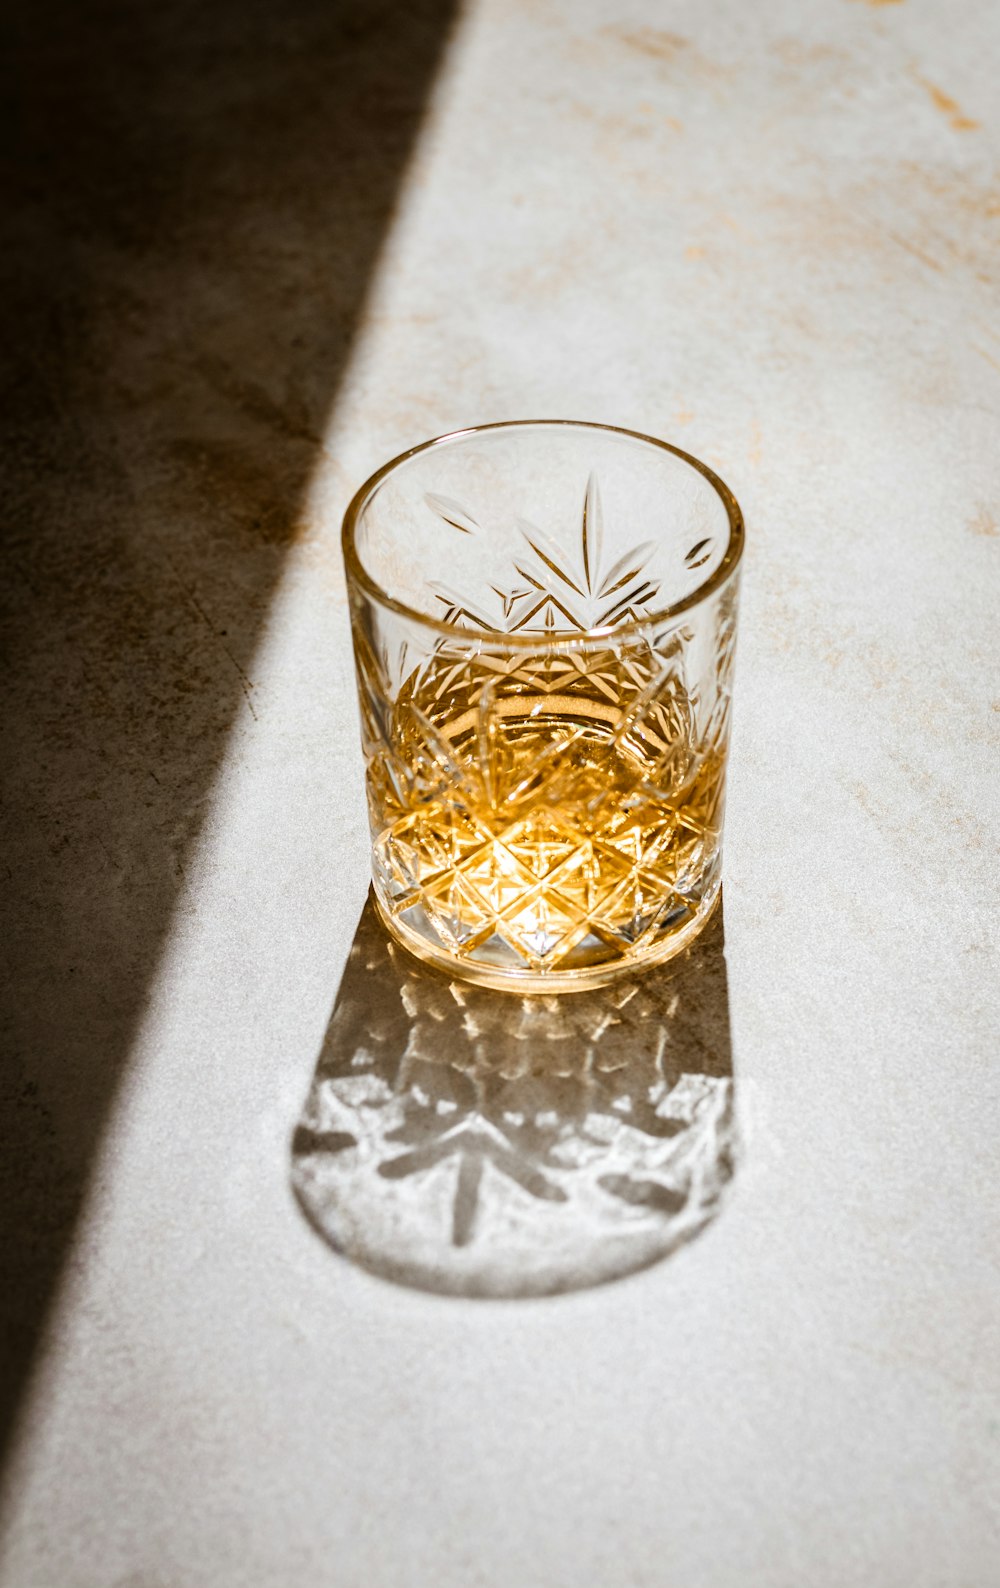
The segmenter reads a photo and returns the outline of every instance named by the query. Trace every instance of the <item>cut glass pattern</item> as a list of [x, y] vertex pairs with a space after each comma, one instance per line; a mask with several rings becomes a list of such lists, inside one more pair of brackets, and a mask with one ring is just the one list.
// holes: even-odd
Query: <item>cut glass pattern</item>
[[[735, 593], [720, 597], [711, 709], [706, 722], [685, 664], [692, 633], [684, 623], [648, 623], [662, 591], [647, 569], [652, 543], [640, 543], [608, 564], [603, 552], [603, 516], [599, 483], [592, 473], [584, 490], [577, 555], [569, 559], [541, 528], [522, 520], [509, 584], [485, 587], [473, 597], [445, 584], [432, 585], [444, 621], [454, 626], [407, 672], [405, 638], [394, 658], [358, 624], [356, 646], [374, 847], [374, 881], [380, 906], [402, 938], [426, 957], [461, 961], [483, 980], [520, 977], [525, 985], [542, 985], [557, 972], [599, 977], [603, 969], [656, 956], [686, 939], [710, 908], [717, 892]], [[474, 512], [450, 497], [428, 494], [425, 504], [456, 536], [483, 536]], [[707, 558], [710, 542], [702, 538], [687, 554], [692, 566]], [[518, 644], [505, 648], [502, 635], [518, 636]], [[403, 680], [392, 690], [390, 672]]]

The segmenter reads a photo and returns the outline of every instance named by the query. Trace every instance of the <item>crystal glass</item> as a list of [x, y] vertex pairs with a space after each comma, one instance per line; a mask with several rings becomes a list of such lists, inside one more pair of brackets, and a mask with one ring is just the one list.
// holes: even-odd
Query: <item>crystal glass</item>
[[529, 421], [472, 428], [419, 445], [383, 467], [358, 491], [345, 516], [344, 539], [372, 835], [374, 898], [388, 930], [410, 951], [449, 974], [499, 989], [543, 994], [589, 988], [678, 952], [704, 925], [718, 897], [742, 520], [735, 498], [708, 466], [664, 442], [608, 426], [560, 421]]

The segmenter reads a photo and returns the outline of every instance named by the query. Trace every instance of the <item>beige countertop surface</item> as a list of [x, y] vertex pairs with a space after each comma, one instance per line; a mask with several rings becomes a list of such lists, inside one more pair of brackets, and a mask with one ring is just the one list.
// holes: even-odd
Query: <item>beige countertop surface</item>
[[[12, 650], [6, 739], [7, 1161], [0, 1179], [10, 1265], [2, 1307], [14, 1346], [0, 1579], [3, 1588], [289, 1588], [988, 1588], [1000, 1582], [1000, 1386], [996, 908], [1000, 349], [1000, 9], [932, 1], [471, 0], [456, 14], [443, 3], [192, 7], [169, 3], [96, 16], [26, 11], [8, 62], [25, 129], [4, 292], [13, 362], [5, 516], [13, 530], [5, 606]], [[347, 497], [374, 467], [409, 444], [472, 422], [542, 416], [594, 419], [662, 436], [708, 460], [737, 492], [748, 522], [726, 849], [725, 930], [708, 947], [713, 1018], [713, 1063], [737, 1118], [736, 1171], [717, 1216], [671, 1240], [669, 1205], [627, 1208], [650, 1265], [603, 1284], [600, 1230], [567, 1294], [500, 1300], [414, 1288], [339, 1255], [308, 1225], [293, 1191], [293, 1141], [366, 899], [368, 844], [339, 532]], [[452, 1263], [454, 1165], [444, 1161], [376, 1210], [355, 1244], [417, 1208], [429, 1265]], [[397, 997], [375, 957], [354, 985], [355, 1006]], [[485, 1217], [470, 1237], [502, 1255], [506, 1226]], [[528, 1191], [508, 1188], [513, 1215], [543, 1219]]]

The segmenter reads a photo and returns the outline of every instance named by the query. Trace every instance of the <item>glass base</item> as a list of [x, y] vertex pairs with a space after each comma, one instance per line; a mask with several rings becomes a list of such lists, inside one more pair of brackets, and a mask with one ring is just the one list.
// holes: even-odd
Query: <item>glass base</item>
[[588, 991], [636, 974], [674, 957], [690, 944], [708, 923], [720, 896], [721, 882], [717, 876], [695, 909], [672, 929], [668, 927], [652, 935], [648, 941], [609, 958], [605, 944], [601, 962], [536, 972], [513, 966], [483, 964], [453, 953], [412, 926], [380, 896], [377, 882], [372, 891], [380, 918], [392, 937], [415, 957], [451, 978], [502, 992], [527, 995], [559, 994]]

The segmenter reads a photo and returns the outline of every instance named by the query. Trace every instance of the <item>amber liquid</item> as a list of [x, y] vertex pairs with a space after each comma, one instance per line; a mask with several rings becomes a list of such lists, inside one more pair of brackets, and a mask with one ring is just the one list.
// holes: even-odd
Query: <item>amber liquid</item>
[[718, 738], [707, 751], [693, 744], [693, 711], [677, 680], [651, 678], [631, 659], [609, 652], [582, 670], [578, 658], [540, 660], [498, 673], [444, 658], [405, 687], [394, 710], [391, 755], [378, 756], [369, 769], [376, 889], [383, 910], [403, 939], [425, 957], [459, 959], [477, 979], [538, 985], [572, 978], [586, 986], [596, 970], [666, 956], [671, 942], [711, 907], [717, 885], [724, 761]]

